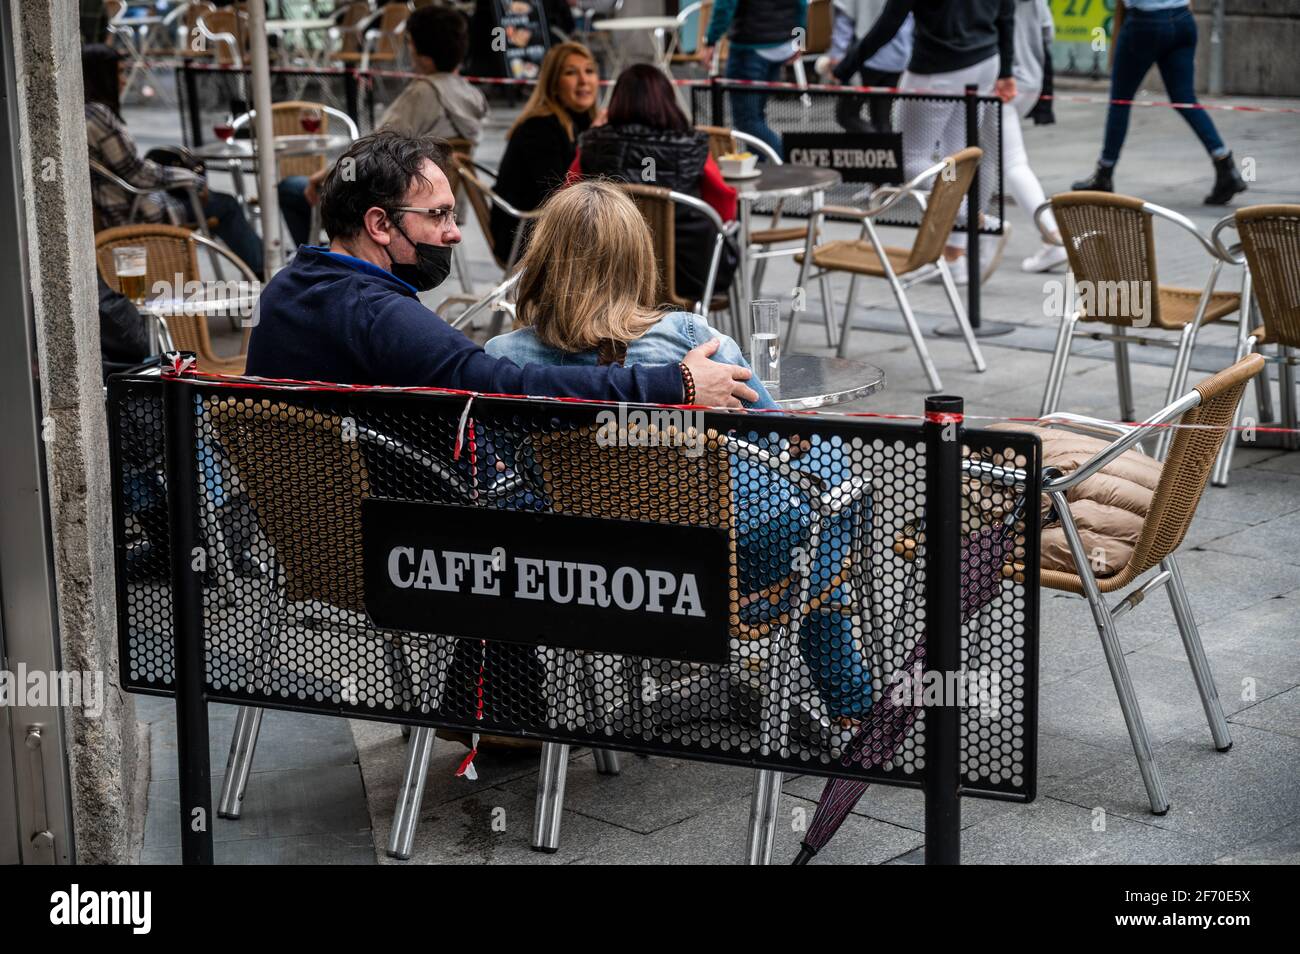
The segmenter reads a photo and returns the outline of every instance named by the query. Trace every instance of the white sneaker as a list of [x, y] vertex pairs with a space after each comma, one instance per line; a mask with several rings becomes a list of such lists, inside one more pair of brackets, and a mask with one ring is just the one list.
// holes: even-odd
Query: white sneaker
[[968, 282], [968, 275], [967, 256], [964, 253], [955, 259], [946, 261], [947, 268], [951, 275], [954, 283], [958, 286], [965, 286]]
[[1063, 246], [1044, 243], [1035, 254], [1024, 259], [1021, 266], [1022, 271], [1033, 273], [1049, 272], [1061, 265], [1066, 263], [1068, 258], [1066, 250]]

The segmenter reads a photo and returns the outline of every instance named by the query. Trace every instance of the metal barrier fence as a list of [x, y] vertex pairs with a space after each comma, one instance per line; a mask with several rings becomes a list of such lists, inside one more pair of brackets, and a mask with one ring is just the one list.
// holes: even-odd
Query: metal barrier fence
[[172, 374], [117, 376], [108, 390], [122, 688], [176, 697], [185, 861], [211, 861], [211, 802], [206, 701], [441, 727], [926, 788], [928, 859], [957, 860], [957, 794], [1028, 801], [1035, 795], [1040, 455], [1036, 437], [961, 428], [960, 398], [932, 399], [925, 424], [347, 388], [274, 386]]
[[[863, 170], [863, 181], [847, 181], [826, 191], [827, 204], [862, 205], [875, 184], [903, 182], [969, 145], [984, 149], [977, 183], [971, 191], [980, 196], [979, 209], [987, 215], [978, 227], [982, 234], [1001, 234], [1004, 216], [1002, 165], [1002, 116], [1000, 100], [989, 96], [899, 92], [865, 93], [859, 89], [818, 86], [803, 91], [789, 83], [742, 83], [721, 79], [690, 87], [691, 110], [694, 123], [750, 130], [737, 118], [751, 117], [761, 109], [767, 126], [783, 140], [792, 134], [797, 137], [834, 136], [833, 142], [850, 145], [850, 134], [891, 153], [882, 166]], [[921, 209], [914, 203], [903, 203], [878, 219], [882, 224], [915, 227], [921, 222]], [[808, 215], [809, 201], [785, 200], [783, 214]], [[955, 231], [967, 231], [965, 213], [959, 217]]]

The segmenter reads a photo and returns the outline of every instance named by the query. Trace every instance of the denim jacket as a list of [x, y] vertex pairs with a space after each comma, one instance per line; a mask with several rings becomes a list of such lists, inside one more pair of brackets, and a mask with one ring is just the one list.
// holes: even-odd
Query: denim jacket
[[[721, 338], [721, 345], [713, 357], [715, 361], [750, 368], [740, 347], [732, 338], [713, 330], [702, 317], [686, 312], [674, 312], [666, 315], [638, 339], [628, 343], [626, 366], [645, 364], [660, 365], [679, 362], [688, 351], [716, 337]], [[533, 328], [525, 327], [489, 340], [484, 348], [490, 356], [506, 358], [521, 366], [528, 364], [571, 366], [595, 366], [599, 360], [596, 351], [569, 353], [541, 342]], [[746, 383], [759, 394], [759, 400], [749, 406], [762, 409], [776, 409], [775, 402], [759, 380], [755, 376]]]

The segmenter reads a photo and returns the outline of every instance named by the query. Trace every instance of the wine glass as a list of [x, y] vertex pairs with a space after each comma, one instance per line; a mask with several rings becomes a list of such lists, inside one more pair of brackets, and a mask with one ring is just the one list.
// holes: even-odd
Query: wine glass
[[308, 135], [314, 135], [320, 130], [322, 123], [322, 115], [320, 109], [313, 107], [305, 107], [300, 110], [299, 115], [299, 121], [302, 128]]
[[213, 131], [216, 136], [225, 143], [229, 143], [233, 138], [235, 133], [233, 117], [228, 115], [225, 119], [214, 124]]

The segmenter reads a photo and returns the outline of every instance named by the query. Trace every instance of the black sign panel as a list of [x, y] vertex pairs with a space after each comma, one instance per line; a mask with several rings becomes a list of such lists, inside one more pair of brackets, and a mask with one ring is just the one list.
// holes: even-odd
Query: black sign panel
[[361, 505], [366, 612], [378, 628], [717, 664], [728, 662], [730, 604], [728, 538], [725, 529], [599, 519], [556, 514], [463, 507], [370, 497]]
[[537, 79], [541, 63], [549, 47], [549, 34], [542, 0], [498, 0], [494, 5], [501, 33], [494, 33], [494, 49], [500, 52], [504, 60], [506, 77], [516, 79]]
[[904, 181], [903, 168], [902, 135], [896, 132], [850, 133], [804, 133], [786, 132], [782, 136], [786, 162], [790, 164], [833, 169], [839, 172], [844, 182], [862, 182], [898, 184]]

